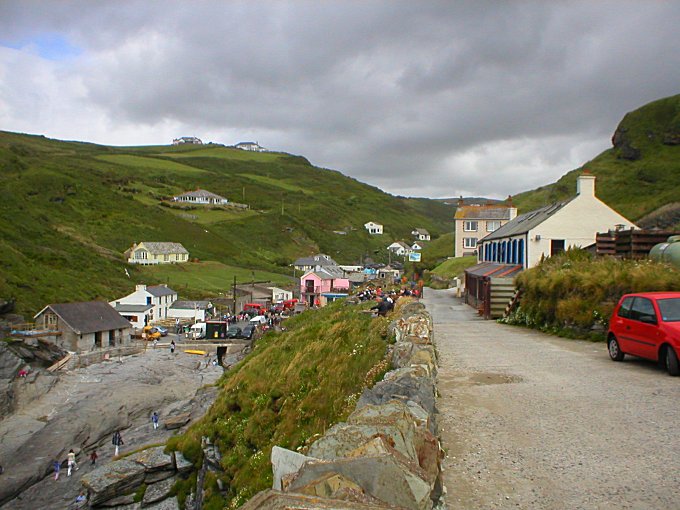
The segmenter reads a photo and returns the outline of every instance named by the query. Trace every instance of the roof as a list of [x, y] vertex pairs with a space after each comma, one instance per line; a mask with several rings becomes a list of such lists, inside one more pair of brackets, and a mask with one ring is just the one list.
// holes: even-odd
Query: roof
[[145, 312], [152, 308], [155, 305], [149, 304], [122, 304], [118, 303], [113, 306], [116, 311], [120, 313], [133, 312]]
[[417, 234], [424, 235], [430, 235], [428, 231], [426, 229], [416, 228], [414, 230]]
[[179, 253], [188, 254], [189, 252], [184, 248], [182, 244], [178, 243], [170, 242], [148, 242], [145, 241], [141, 242], [148, 251], [155, 254], [170, 254]]
[[337, 266], [337, 264], [330, 256], [320, 253], [313, 256], [307, 257], [303, 257], [296, 260], [293, 265], [296, 266]]
[[50, 308], [70, 329], [79, 334], [84, 334], [96, 332], [130, 328], [131, 326], [130, 322], [125, 319], [110, 305], [106, 302], [100, 301], [93, 301], [89, 302], [80, 302], [48, 305], [34, 317], [37, 317]]
[[469, 205], [465, 206], [458, 206], [453, 219], [478, 219], [501, 220], [510, 220], [511, 216], [511, 207], [494, 205]]
[[176, 309], [191, 309], [189, 310], [197, 309], [202, 310], [206, 309], [210, 307], [211, 302], [206, 300], [192, 301], [184, 301], [176, 300], [171, 306], [171, 308]]
[[484, 241], [505, 238], [517, 235], [525, 234], [546, 220], [570, 202], [574, 198], [561, 202], [552, 204], [525, 214], [520, 215], [486, 236], [481, 240]]
[[364, 226], [371, 225], [382, 226], [382, 224], [376, 222], [370, 221], [366, 223], [365, 222]]
[[469, 267], [465, 269], [465, 273], [468, 274], [483, 277], [492, 277], [496, 278], [509, 277], [513, 277], [523, 270], [523, 265], [498, 264], [500, 263], [483, 262], [474, 266]]
[[221, 196], [206, 190], [200, 189], [196, 189], [198, 190], [186, 192], [179, 195], [176, 197], [184, 197], [209, 198], [215, 199], [228, 200]]
[[390, 244], [391, 245], [387, 248], [395, 246], [396, 245], [405, 249], [410, 249], [411, 247], [406, 243], [402, 241], [397, 241]]
[[323, 279], [332, 279], [345, 278], [345, 274], [343, 270], [337, 266], [324, 266], [326, 267], [321, 267], [309, 272], [315, 274]]
[[150, 286], [146, 287], [146, 291], [152, 294], [153, 296], [158, 297], [176, 294], [176, 292], [170, 288], [165, 285], [158, 285], [156, 286]]

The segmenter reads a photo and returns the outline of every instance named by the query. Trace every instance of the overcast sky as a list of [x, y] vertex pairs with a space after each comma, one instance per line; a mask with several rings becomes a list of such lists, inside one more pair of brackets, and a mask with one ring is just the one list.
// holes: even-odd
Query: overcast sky
[[207, 142], [230, 144], [253, 140], [268, 148], [306, 156], [315, 165], [333, 169], [394, 194], [431, 197], [486, 196], [500, 198], [549, 183], [608, 148], [613, 131], [624, 114], [648, 102], [680, 92], [680, 2], [645, 1], [522, 2], [448, 1], [244, 1], [52, 1], [0, 0], [0, 129], [112, 145], [167, 144], [177, 136], [196, 136]]

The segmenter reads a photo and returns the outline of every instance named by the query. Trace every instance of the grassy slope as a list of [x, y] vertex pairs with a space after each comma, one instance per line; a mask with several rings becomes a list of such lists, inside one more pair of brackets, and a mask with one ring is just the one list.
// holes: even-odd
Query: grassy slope
[[619, 125], [619, 130], [623, 130], [633, 146], [641, 151], [641, 158], [635, 161], [620, 158], [621, 150], [617, 148], [609, 149], [581, 167], [566, 174], [555, 183], [515, 196], [514, 201], [521, 212], [527, 212], [547, 204], [573, 196], [575, 192], [577, 175], [585, 168], [597, 177], [597, 196], [617, 211], [634, 221], [666, 204], [679, 201], [680, 193], [680, 145], [664, 145], [663, 140], [667, 133], [680, 134], [680, 94], [653, 102], [627, 114]]
[[[368, 254], [375, 259], [388, 258], [385, 248], [393, 239], [408, 238], [413, 227], [426, 228], [435, 236], [450, 229], [448, 206], [428, 204], [428, 200], [397, 198], [336, 172], [313, 167], [303, 157], [277, 153], [250, 153], [215, 145], [196, 147], [107, 147], [84, 143], [56, 141], [37, 136], [0, 132], [0, 250], [0, 297], [17, 296], [19, 313], [34, 313], [46, 303], [100, 298], [109, 300], [129, 290], [134, 282], [161, 283], [169, 276], [130, 266], [131, 280], [125, 276], [122, 252], [137, 240], [182, 242], [195, 259], [218, 261], [226, 265], [290, 275], [289, 264], [297, 257], [323, 251], [342, 263], [355, 263]], [[161, 206], [162, 199], [199, 186], [236, 201], [250, 204], [251, 210], [179, 210]], [[370, 219], [385, 224], [386, 235], [370, 237], [362, 225]], [[190, 297], [198, 297], [202, 289], [188, 289]], [[333, 230], [347, 230], [347, 235], [333, 234]], [[225, 270], [226, 281], [232, 273]]]
[[[226, 508], [225, 504], [241, 504], [256, 493], [272, 486], [270, 456], [273, 445], [295, 450], [304, 446], [313, 435], [322, 433], [333, 424], [345, 419], [352, 410], [363, 388], [371, 385], [383, 376], [388, 366], [385, 360], [388, 318], [374, 318], [360, 311], [373, 303], [351, 307], [339, 302], [319, 310], [304, 313], [286, 321], [288, 332], [267, 334], [257, 343], [254, 351], [241, 363], [225, 374], [221, 381], [222, 391], [207, 415], [184, 435], [172, 438], [170, 448], [180, 450], [195, 463], [200, 459], [201, 437], [208, 436], [216, 443], [223, 454], [221, 465], [224, 472], [219, 474], [231, 501], [223, 501], [214, 474], [208, 481], [204, 508]], [[181, 484], [179, 492], [182, 500], [195, 480]]]

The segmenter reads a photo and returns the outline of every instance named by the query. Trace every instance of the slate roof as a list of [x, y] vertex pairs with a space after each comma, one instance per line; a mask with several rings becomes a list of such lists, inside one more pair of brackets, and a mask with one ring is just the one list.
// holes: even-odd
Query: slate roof
[[468, 274], [483, 277], [492, 277], [496, 278], [505, 277], [513, 277], [523, 270], [523, 265], [518, 265], [504, 264], [488, 262], [483, 262], [465, 269], [465, 273]]
[[419, 235], [424, 235], [428, 236], [430, 235], [428, 231], [426, 229], [416, 228], [413, 230]]
[[130, 323], [125, 319], [111, 306], [107, 302], [97, 301], [83, 302], [56, 304], [47, 305], [44, 309], [35, 316], [36, 317], [42, 314], [45, 310], [50, 309], [70, 328], [78, 334], [84, 334], [96, 332], [130, 328]]
[[191, 310], [196, 309], [203, 310], [209, 308], [211, 302], [206, 300], [192, 301], [183, 301], [177, 300], [172, 304], [170, 308], [177, 309], [189, 309]]
[[185, 197], [208, 198], [216, 199], [221, 200], [227, 200], [226, 198], [209, 191], [201, 189], [196, 189], [198, 190], [186, 192], [179, 195], [174, 198]]
[[152, 304], [115, 304], [114, 307], [115, 310], [120, 313], [133, 312], [145, 312], [154, 307]]
[[145, 241], [139, 244], [143, 244], [146, 249], [150, 252], [154, 254], [162, 254], [160, 255], [179, 253], [186, 254], [190, 253], [180, 243], [168, 242], [145, 242]]
[[343, 270], [337, 266], [325, 266], [312, 271], [323, 279], [332, 279], [345, 278]]
[[169, 295], [176, 294], [176, 292], [170, 288], [164, 285], [159, 285], [155, 286], [150, 286], [146, 287], [146, 291], [150, 293], [156, 297], [160, 297]]
[[393, 243], [387, 248], [393, 247], [392, 248], [392, 249], [396, 249], [397, 247], [393, 245], [397, 245], [400, 247], [404, 249], [410, 249], [411, 247], [406, 243], [402, 241], [397, 241]]
[[293, 265], [296, 266], [337, 266], [337, 263], [331, 258], [326, 255], [322, 254], [318, 254], [310, 257], [303, 257], [296, 260]]
[[501, 207], [497, 205], [485, 206], [477, 206], [470, 205], [466, 206], [459, 206], [456, 210], [454, 217], [454, 219], [468, 219], [473, 220], [477, 219], [492, 220], [510, 220], [510, 208], [505, 206]]
[[574, 199], [573, 198], [562, 202], [555, 203], [522, 215], [518, 216], [498, 229], [484, 237], [482, 241], [494, 240], [524, 234], [542, 223]]

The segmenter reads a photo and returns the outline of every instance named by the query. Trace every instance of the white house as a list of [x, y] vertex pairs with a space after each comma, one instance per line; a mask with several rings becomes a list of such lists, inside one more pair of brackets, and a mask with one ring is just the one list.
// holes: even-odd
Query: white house
[[196, 190], [183, 193], [177, 196], [173, 197], [173, 201], [179, 202], [200, 205], [223, 205], [228, 203], [228, 199], [214, 193], [201, 189]]
[[541, 259], [564, 251], [570, 247], [585, 247], [594, 244], [597, 232], [603, 232], [620, 228], [638, 228], [634, 224], [601, 201], [595, 195], [595, 176], [585, 172], [577, 178], [576, 196], [566, 201], [550, 205], [528, 213], [520, 215], [480, 240], [478, 246], [478, 262], [494, 262], [504, 264], [516, 264], [528, 268], [535, 266]]
[[417, 241], [415, 241], [411, 246], [411, 250], [415, 251], [419, 251], [423, 249], [422, 243], [420, 243]]
[[288, 290], [283, 289], [276, 287], [267, 287], [272, 293], [272, 303], [276, 303], [282, 301], [293, 299], [293, 292]]
[[430, 241], [431, 238], [429, 233], [426, 229], [416, 228], [411, 233], [415, 238], [416, 240], [423, 241]]
[[140, 305], [145, 307], [145, 309], [137, 313], [134, 321], [127, 319], [136, 327], [141, 327], [154, 321], [164, 319], [169, 317], [168, 312], [172, 304], [176, 301], [178, 296], [176, 292], [165, 285], [148, 286], [143, 285], [136, 285], [134, 292], [128, 295], [110, 302], [111, 306], [122, 315], [129, 316], [133, 313], [127, 305]]
[[265, 152], [268, 150], [261, 146], [260, 146], [258, 142], [240, 142], [235, 145], [235, 148], [242, 150], [260, 152]]
[[173, 139], [173, 145], [193, 144], [198, 145], [202, 145], [203, 143], [199, 138], [195, 137], [181, 137], [179, 138]]
[[382, 235], [383, 233], [383, 225], [371, 221], [366, 223], [365, 222], [364, 226], [369, 233], [369, 234], [376, 235]]
[[213, 307], [212, 302], [205, 300], [191, 301], [177, 300], [172, 303], [167, 312], [167, 317], [178, 319], [188, 319], [194, 322], [204, 322], [206, 319], [206, 312]]
[[402, 256], [406, 256], [413, 251], [409, 245], [402, 241], [396, 241], [389, 245], [387, 249], [396, 255]]
[[146, 265], [167, 264], [187, 262], [189, 258], [189, 253], [180, 243], [168, 242], [147, 242], [143, 241], [138, 244], [134, 243], [132, 247], [124, 253], [128, 263]]

